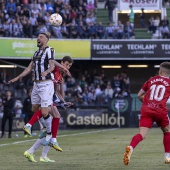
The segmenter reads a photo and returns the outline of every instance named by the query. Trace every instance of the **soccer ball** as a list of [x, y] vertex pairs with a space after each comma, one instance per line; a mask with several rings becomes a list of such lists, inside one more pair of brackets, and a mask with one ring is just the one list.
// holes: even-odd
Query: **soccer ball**
[[49, 19], [49, 21], [52, 26], [56, 26], [57, 27], [61, 25], [62, 23], [62, 18], [60, 14], [56, 13], [55, 13], [51, 15]]

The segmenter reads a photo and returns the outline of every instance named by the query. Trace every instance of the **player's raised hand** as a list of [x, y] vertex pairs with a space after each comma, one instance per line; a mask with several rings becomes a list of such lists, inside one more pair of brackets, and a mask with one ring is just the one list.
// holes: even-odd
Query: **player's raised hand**
[[13, 83], [19, 80], [20, 77], [18, 75], [17, 77], [8, 81], [7, 84]]

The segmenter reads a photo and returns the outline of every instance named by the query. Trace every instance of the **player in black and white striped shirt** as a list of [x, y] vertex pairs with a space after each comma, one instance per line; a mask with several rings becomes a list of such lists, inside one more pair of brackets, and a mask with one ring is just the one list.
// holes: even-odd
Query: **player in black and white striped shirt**
[[[41, 111], [44, 119], [47, 130], [47, 134], [46, 139], [47, 141], [51, 139], [51, 118], [49, 114], [49, 107], [52, 103], [53, 96], [54, 92], [54, 87], [52, 79], [53, 79], [53, 75], [52, 72], [54, 68], [54, 53], [55, 53], [53, 48], [47, 46], [48, 40], [49, 42], [49, 38], [48, 34], [44, 33], [40, 33], [38, 36], [37, 41], [37, 47], [40, 47], [39, 48], [35, 53], [29, 65], [20, 75], [13, 79], [8, 82], [8, 83], [12, 83], [16, 81], [30, 73], [33, 68], [34, 72], [34, 84], [31, 96], [32, 106], [32, 111], [35, 112], [41, 107]], [[24, 129], [24, 131], [31, 135], [31, 126], [30, 124], [26, 124], [23, 129]], [[63, 68], [63, 66], [62, 65], [58, 63], [59, 68]]]

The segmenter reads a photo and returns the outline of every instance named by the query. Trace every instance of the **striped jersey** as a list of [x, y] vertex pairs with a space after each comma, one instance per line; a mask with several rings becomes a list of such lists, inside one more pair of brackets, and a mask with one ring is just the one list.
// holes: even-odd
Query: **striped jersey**
[[38, 49], [34, 54], [32, 58], [33, 63], [34, 75], [34, 79], [37, 80], [43, 80], [52, 79], [54, 78], [53, 73], [48, 73], [46, 77], [41, 77], [41, 73], [45, 71], [50, 67], [49, 62], [49, 60], [54, 60], [54, 56], [55, 52], [53, 48], [47, 46], [46, 48], [42, 50], [43, 49]]

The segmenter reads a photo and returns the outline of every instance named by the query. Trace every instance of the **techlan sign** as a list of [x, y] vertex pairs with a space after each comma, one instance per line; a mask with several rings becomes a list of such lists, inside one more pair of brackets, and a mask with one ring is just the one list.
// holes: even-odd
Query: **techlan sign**
[[134, 10], [141, 10], [141, 8], [144, 8], [146, 10], [161, 10], [162, 4], [162, 0], [119, 0], [118, 7], [120, 11], [127, 10], [131, 9], [129, 7], [129, 5], [132, 5]]

